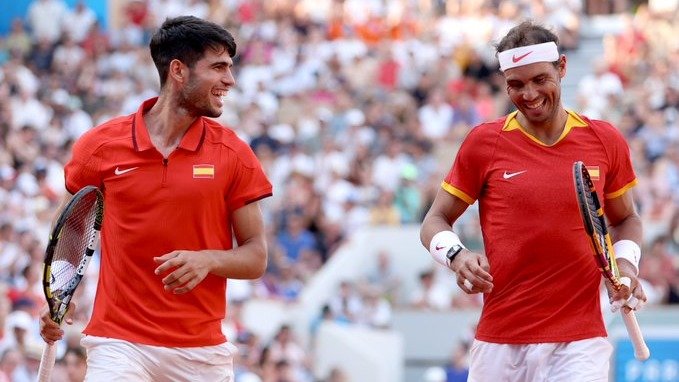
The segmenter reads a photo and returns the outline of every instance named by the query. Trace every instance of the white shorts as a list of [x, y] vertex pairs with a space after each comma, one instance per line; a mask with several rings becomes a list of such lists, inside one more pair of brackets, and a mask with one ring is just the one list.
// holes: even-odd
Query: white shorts
[[545, 381], [554, 382], [607, 382], [609, 377], [609, 365], [613, 347], [606, 338], [598, 337], [572, 342], [517, 345], [491, 343], [475, 340], [471, 347], [469, 382], [512, 382], [516, 381], [527, 382], [541, 382]]
[[195, 347], [162, 347], [139, 344], [117, 339], [93, 336], [84, 336], [81, 341], [82, 346], [87, 350], [87, 372], [85, 381], [90, 382], [113, 381], [157, 382], [170, 381], [205, 381], [234, 382], [234, 357], [238, 351], [235, 345], [228, 342], [215, 346]]

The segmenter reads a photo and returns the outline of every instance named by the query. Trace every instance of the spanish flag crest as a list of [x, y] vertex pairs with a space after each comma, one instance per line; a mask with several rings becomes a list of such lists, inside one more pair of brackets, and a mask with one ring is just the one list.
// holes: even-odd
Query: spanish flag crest
[[592, 180], [593, 181], [598, 181], [600, 178], [600, 170], [599, 166], [586, 166], [586, 168], [590, 175], [590, 177]]
[[197, 165], [193, 165], [193, 178], [208, 178], [213, 179], [215, 174], [215, 172], [214, 165], [206, 164], [199, 164]]

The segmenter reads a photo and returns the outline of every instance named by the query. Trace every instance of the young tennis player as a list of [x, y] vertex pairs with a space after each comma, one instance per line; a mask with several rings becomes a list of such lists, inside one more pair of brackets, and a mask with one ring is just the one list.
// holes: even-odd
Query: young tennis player
[[[511, 29], [497, 46], [497, 56], [506, 81], [506, 91], [517, 111], [497, 120], [476, 126], [465, 139], [421, 227], [421, 239], [436, 261], [456, 272], [458, 286], [467, 294], [484, 293], [484, 305], [471, 351], [469, 381], [607, 381], [612, 347], [607, 340], [599, 301], [601, 276], [594, 260], [592, 247], [584, 230], [575, 194], [572, 168], [575, 161], [582, 160], [593, 175], [595, 186], [603, 196], [621, 275], [631, 278], [631, 287], [612, 292], [612, 300], [625, 300], [632, 295], [642, 302], [647, 299], [637, 279], [642, 229], [630, 190], [637, 182], [631, 163], [629, 148], [621, 134], [607, 122], [590, 119], [564, 108], [561, 103], [561, 80], [566, 74], [567, 58], [559, 53], [557, 36], [544, 27], [527, 21]], [[456, 220], [474, 201], [478, 201], [486, 254], [469, 251], [451, 229]]]
[[[251, 149], [230, 130], [210, 119], [222, 114], [222, 99], [235, 84], [231, 69], [237, 48], [232, 35], [219, 25], [193, 17], [167, 19], [151, 39], [150, 52], [160, 75], [160, 96], [143, 102], [136, 113], [116, 118], [88, 131], [74, 145], [71, 159], [65, 167], [66, 188], [71, 194], [89, 184], [103, 189], [105, 202], [101, 247], [102, 255], [96, 298], [91, 319], [84, 331], [83, 345], [87, 350], [87, 381], [233, 381], [233, 357], [235, 348], [222, 334], [221, 323], [226, 313], [226, 278], [252, 279], [260, 277], [266, 269], [267, 251], [259, 200], [272, 195], [272, 187]], [[48, 343], [61, 338], [61, 329], [45, 315], [41, 320], [43, 337]], [[239, 245], [234, 249], [233, 236]]]

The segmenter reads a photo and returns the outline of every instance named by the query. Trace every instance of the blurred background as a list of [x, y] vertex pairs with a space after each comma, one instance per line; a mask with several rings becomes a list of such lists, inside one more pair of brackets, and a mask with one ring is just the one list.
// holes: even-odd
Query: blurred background
[[[40, 284], [43, 254], [51, 221], [64, 191], [63, 164], [69, 159], [71, 143], [92, 127], [112, 117], [135, 112], [140, 102], [157, 94], [160, 82], [148, 52], [149, 37], [166, 17], [191, 14], [222, 24], [236, 36], [239, 53], [235, 60], [236, 88], [230, 91], [220, 120], [252, 146], [274, 185], [274, 197], [263, 201], [271, 260], [265, 277], [254, 281], [228, 281], [229, 312], [223, 326], [228, 338], [240, 348], [236, 382], [449, 382], [466, 380], [467, 351], [483, 300], [459, 292], [452, 273], [436, 265], [419, 242], [418, 228], [464, 137], [474, 125], [511, 111], [491, 45], [525, 17], [537, 20], [556, 31], [569, 64], [562, 95], [564, 106], [593, 118], [610, 120], [627, 137], [640, 183], [634, 190], [645, 228], [640, 274], [650, 303], [637, 315], [653, 354], [645, 364], [635, 361], [619, 316], [604, 311], [614, 349], [612, 381], [679, 381], [679, 62], [679, 15], [675, 0], [14, 0], [0, 2], [0, 381], [34, 381], [42, 348], [37, 318], [44, 301]], [[86, 358], [78, 343], [96, 291], [98, 265], [95, 260], [77, 295], [77, 320], [61, 343], [54, 381], [81, 381]], [[454, 227], [469, 248], [483, 250], [475, 204]]]

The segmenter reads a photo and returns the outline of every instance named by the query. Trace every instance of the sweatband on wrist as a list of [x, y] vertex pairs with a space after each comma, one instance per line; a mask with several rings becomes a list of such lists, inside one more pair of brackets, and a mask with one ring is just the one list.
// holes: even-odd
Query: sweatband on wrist
[[446, 267], [450, 266], [447, 254], [452, 246], [459, 245], [466, 249], [466, 247], [462, 244], [458, 235], [451, 231], [445, 230], [447, 231], [441, 231], [434, 235], [430, 243], [429, 248], [430, 253], [436, 262]]
[[641, 258], [641, 250], [638, 244], [631, 240], [620, 240], [613, 244], [613, 247], [616, 259], [625, 259], [629, 261], [635, 268], [635, 275], [638, 275], [640, 256]]
[[536, 44], [509, 49], [498, 53], [498, 60], [500, 64], [500, 70], [504, 72], [508, 69], [540, 62], [554, 62], [558, 60], [560, 56], [555, 42], [545, 42], [547, 43]]

